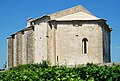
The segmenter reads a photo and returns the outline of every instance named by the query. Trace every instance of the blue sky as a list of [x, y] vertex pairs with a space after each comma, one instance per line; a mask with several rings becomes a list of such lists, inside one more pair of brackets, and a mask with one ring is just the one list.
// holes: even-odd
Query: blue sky
[[6, 48], [7, 44], [6, 42], [6, 38], [13, 33], [19, 31], [17, 30], [23, 29], [26, 25], [26, 20], [30, 17], [36, 18], [41, 16], [44, 15], [50, 14], [55, 12], [69, 8], [74, 6], [81, 5], [83, 6], [96, 16], [100, 18], [104, 18], [108, 20], [107, 22], [113, 30], [111, 34], [111, 58], [112, 62], [120, 62], [120, 37], [119, 39], [120, 31], [120, 0], [0, 0], [0, 47], [1, 45], [0, 52], [0, 68], [2, 68], [4, 63], [6, 62]]

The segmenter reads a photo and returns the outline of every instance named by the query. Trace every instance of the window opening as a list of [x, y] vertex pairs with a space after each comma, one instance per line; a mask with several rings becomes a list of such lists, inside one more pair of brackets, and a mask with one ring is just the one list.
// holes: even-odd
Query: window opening
[[82, 46], [83, 54], [87, 54], [88, 52], [88, 42], [87, 38], [84, 38], [82, 41]]
[[58, 61], [58, 55], [57, 57], [57, 63]]

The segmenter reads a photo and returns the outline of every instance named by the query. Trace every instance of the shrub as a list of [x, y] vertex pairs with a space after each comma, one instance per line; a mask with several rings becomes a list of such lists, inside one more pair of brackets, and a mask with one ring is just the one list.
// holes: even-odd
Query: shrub
[[83, 65], [75, 67], [58, 66], [48, 66], [48, 63], [44, 61], [43, 63], [38, 64], [34, 64], [20, 65], [16, 67], [11, 68], [7, 70], [4, 72], [0, 72], [0, 81], [120, 81], [120, 65], [115, 65], [115, 64], [111, 66], [101, 66], [93, 64], [89, 64], [82, 66]]

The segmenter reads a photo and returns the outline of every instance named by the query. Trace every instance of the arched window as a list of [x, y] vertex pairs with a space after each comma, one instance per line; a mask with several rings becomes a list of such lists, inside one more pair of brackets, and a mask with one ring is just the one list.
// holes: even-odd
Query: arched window
[[82, 41], [82, 48], [83, 54], [87, 54], [88, 52], [88, 39], [86, 38], [85, 37]]

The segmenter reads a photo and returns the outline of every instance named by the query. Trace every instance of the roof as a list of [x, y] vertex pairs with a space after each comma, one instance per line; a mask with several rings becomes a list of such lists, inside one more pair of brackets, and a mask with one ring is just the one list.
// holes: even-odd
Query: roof
[[98, 18], [92, 15], [88, 14], [84, 12], [78, 12], [73, 14], [72, 14], [58, 18], [54, 19], [57, 20], [99, 20], [101, 18]]
[[48, 17], [50, 17], [50, 20], [55, 20], [60, 21], [58, 20], [62, 21], [61, 20], [65, 21], [70, 20], [97, 20], [102, 19], [95, 16], [90, 12], [82, 6], [80, 5], [67, 9], [63, 10], [49, 15], [45, 15], [38, 18], [32, 20], [34, 21]]
[[62, 11], [55, 13], [54, 13], [50, 15], [49, 15], [52, 21], [53, 20], [65, 20], [63, 21], [68, 20], [97, 20], [101, 19], [95, 16], [90, 12], [86, 9], [80, 5], [78, 6], [76, 6]]

